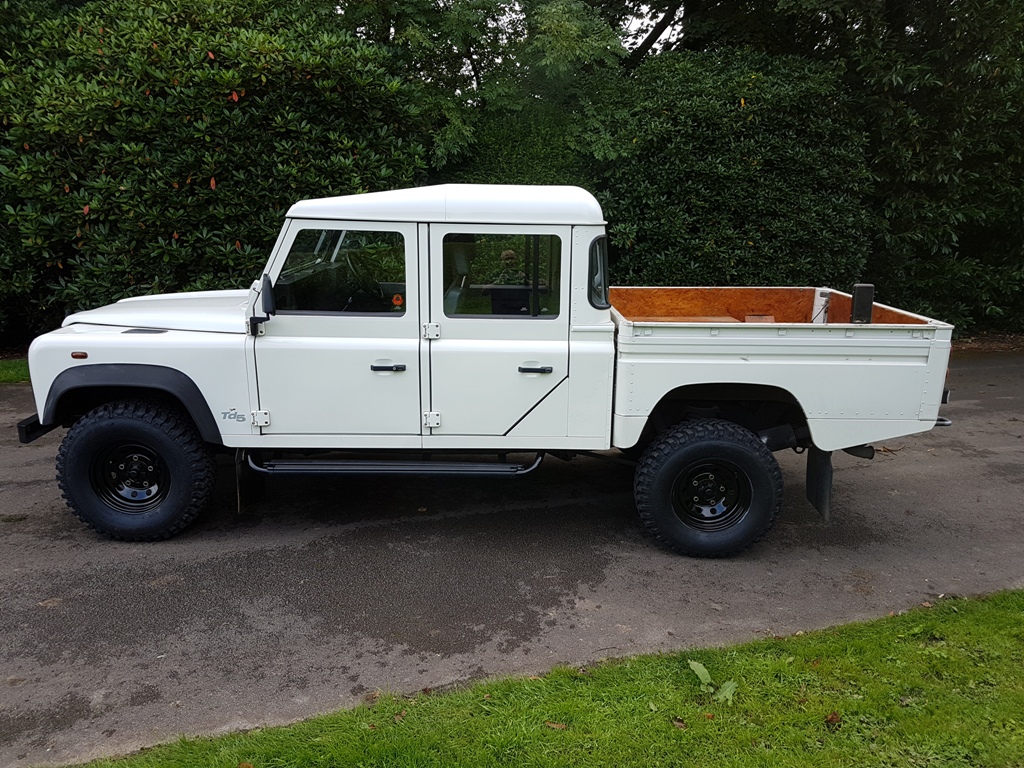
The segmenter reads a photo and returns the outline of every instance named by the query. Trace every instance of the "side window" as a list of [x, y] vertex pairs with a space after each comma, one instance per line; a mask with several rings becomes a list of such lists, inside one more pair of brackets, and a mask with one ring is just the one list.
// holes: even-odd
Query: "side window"
[[443, 299], [444, 314], [449, 317], [476, 316], [554, 318], [560, 313], [561, 238], [552, 235], [486, 234], [452, 234], [445, 235], [443, 242], [443, 262], [445, 293]]
[[606, 236], [602, 236], [594, 240], [590, 248], [588, 277], [589, 283], [589, 302], [595, 309], [606, 309], [610, 308], [608, 278], [608, 242]]
[[405, 241], [401, 233], [335, 229], [302, 229], [296, 235], [274, 287], [275, 306], [281, 312], [335, 312], [404, 314], [406, 291], [405, 258]]

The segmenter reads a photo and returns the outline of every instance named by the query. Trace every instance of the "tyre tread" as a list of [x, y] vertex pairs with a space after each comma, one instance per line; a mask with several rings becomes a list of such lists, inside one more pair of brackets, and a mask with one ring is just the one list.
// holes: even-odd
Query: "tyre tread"
[[[699, 419], [681, 423], [671, 428], [650, 443], [639, 460], [634, 480], [634, 493], [639, 516], [646, 529], [650, 531], [659, 542], [671, 550], [680, 554], [708, 558], [723, 558], [738, 554], [762, 539], [772, 527], [782, 502], [783, 480], [781, 470], [768, 448], [750, 431], [732, 422], [716, 419]], [[727, 550], [711, 553], [690, 549], [665, 535], [658, 522], [652, 506], [651, 489], [658, 472], [675, 452], [693, 443], [723, 438], [749, 447], [759, 454], [770, 474], [775, 491], [775, 502], [767, 522], [754, 538], [747, 542]]]
[[[58, 450], [56, 462], [57, 481], [63, 498], [73, 514], [92, 530], [110, 539], [136, 542], [165, 540], [175, 535], [192, 523], [201, 512], [212, 492], [215, 479], [215, 468], [208, 448], [189, 418], [184, 412], [143, 400], [129, 400], [108, 403], [94, 409], [79, 419], [69, 430]], [[158, 429], [183, 449], [193, 478], [193, 486], [186, 510], [173, 524], [156, 533], [141, 535], [111, 532], [96, 524], [76, 503], [66, 481], [68, 454], [77, 436], [86, 430], [111, 419], [129, 419], [144, 422]]]

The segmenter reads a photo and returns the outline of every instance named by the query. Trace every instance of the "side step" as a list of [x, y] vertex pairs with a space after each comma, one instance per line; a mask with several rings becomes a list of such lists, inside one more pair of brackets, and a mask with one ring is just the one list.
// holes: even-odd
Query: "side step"
[[540, 451], [531, 464], [413, 460], [390, 461], [384, 460], [328, 460], [292, 459], [272, 460], [256, 463], [251, 455], [246, 456], [248, 466], [255, 472], [271, 475], [316, 475], [320, 474], [335, 475], [340, 474], [363, 475], [417, 475], [495, 477], [513, 477], [531, 472], [540, 465], [545, 454]]

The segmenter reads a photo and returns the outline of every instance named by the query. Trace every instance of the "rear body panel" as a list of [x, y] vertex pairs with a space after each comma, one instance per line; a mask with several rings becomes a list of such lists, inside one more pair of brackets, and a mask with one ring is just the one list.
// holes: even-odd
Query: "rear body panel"
[[[839, 321], [850, 296], [826, 289], [744, 289], [615, 289], [612, 314], [617, 326], [617, 381], [613, 423], [614, 445], [625, 447], [635, 444], [650, 413], [666, 394], [682, 386], [742, 383], [775, 387], [790, 393], [804, 411], [815, 446], [829, 451], [928, 430], [934, 426], [941, 401], [953, 326], [876, 304], [876, 316], [892, 322], [857, 324]], [[807, 318], [799, 322], [770, 322], [775, 316]], [[662, 299], [644, 306], [644, 292]], [[730, 307], [729, 290], [736, 291], [737, 306]], [[700, 291], [713, 292], [702, 305]], [[778, 303], [789, 295], [789, 309]], [[666, 301], [665, 292], [680, 291]], [[623, 314], [620, 307], [631, 313], [633, 320]]]

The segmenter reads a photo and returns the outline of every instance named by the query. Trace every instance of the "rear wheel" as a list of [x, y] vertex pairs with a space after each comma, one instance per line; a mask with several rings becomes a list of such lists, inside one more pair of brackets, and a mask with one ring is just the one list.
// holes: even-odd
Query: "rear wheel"
[[720, 557], [738, 553], [758, 540], [770, 527], [781, 504], [782, 475], [774, 456], [754, 434], [730, 422], [706, 419], [681, 423], [655, 439], [645, 452], [638, 465], [634, 483], [634, 493], [641, 520], [668, 547], [682, 554], [701, 557]]
[[73, 512], [94, 530], [116, 539], [139, 541], [165, 539], [180, 531], [196, 518], [212, 493], [215, 470], [211, 455], [190, 419], [178, 410], [140, 401], [101, 405], [78, 420], [64, 438], [57, 457], [57, 478], [65, 499]]

